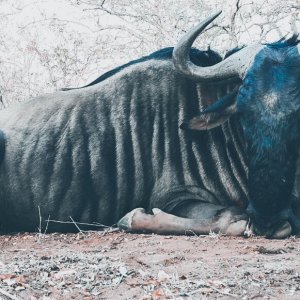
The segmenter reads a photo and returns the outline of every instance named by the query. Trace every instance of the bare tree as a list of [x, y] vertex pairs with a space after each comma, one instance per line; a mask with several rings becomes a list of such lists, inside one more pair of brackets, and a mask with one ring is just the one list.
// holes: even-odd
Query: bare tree
[[180, 0], [176, 1], [167, 0], [163, 1], [152, 0], [146, 1], [139, 1], [127, 0], [122, 2], [115, 0], [79, 0], [72, 3], [78, 6], [82, 5], [86, 6], [83, 10], [93, 12], [92, 17], [102, 18], [110, 16], [115, 18], [116, 27], [105, 27], [105, 24], [99, 24], [99, 30], [110, 29], [117, 29], [122, 31], [122, 35], [127, 35], [128, 44], [136, 48], [136, 52], [143, 52], [148, 49], [164, 47], [170, 45], [174, 45], [180, 36], [200, 19], [202, 19], [216, 10], [222, 9], [224, 13], [218, 19], [207, 34], [204, 34], [200, 39], [201, 44], [210, 44], [222, 51], [235, 47], [248, 42], [266, 42], [280, 38], [294, 31], [298, 28], [299, 4], [298, 0], [281, 1], [277, 0], [269, 0], [262, 2], [251, 0], [219, 1], [221, 0], [209, 1], [196, 0], [184, 1]]
[[161, 48], [175, 45], [178, 40], [187, 30], [212, 13], [222, 9], [223, 13], [196, 42], [195, 46], [204, 50], [208, 45], [222, 53], [231, 48], [255, 42], [270, 42], [298, 31], [300, 0], [266, 0], [262, 2], [251, 0], [235, 0], [229, 1], [213, 0], [209, 1], [199, 0], [121, 0], [17, 0], [13, 1], [1, 0], [0, 5], [1, 26], [0, 31], [0, 94], [3, 103], [7, 105], [12, 102], [19, 101], [35, 95], [56, 90], [62, 87], [82, 85], [90, 81], [106, 70]]

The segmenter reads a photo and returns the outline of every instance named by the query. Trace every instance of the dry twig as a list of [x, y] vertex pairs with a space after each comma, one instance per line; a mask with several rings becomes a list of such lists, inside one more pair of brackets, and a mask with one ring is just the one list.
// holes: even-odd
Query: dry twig
[[[110, 228], [114, 226], [115, 225], [109, 226], [98, 223], [91, 223], [93, 224], [88, 223], [76, 222], [77, 225], [91, 226], [95, 227], [104, 228]], [[61, 221], [49, 219], [48, 218], [48, 222], [64, 224], [74, 224], [74, 221], [70, 222], [71, 221]], [[70, 218], [72, 219], [71, 216]]]
[[78, 229], [79, 233], [83, 234], [83, 232], [79, 227], [71, 216], [69, 216], [71, 220], [76, 227]]

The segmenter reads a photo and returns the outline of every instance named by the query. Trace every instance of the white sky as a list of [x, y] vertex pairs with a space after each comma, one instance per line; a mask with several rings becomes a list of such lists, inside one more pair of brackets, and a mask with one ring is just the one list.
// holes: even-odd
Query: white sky
[[[103, 33], [111, 38], [105, 46], [109, 49], [117, 32], [111, 31], [101, 32], [97, 23], [107, 26], [121, 24], [120, 19], [104, 14], [97, 16], [97, 11], [83, 11], [84, 6], [71, 5], [69, 0], [0, 0], [0, 15], [10, 15], [1, 20], [0, 38], [5, 41], [5, 45], [0, 45], [0, 63], [5, 63], [6, 71], [1, 70], [8, 76], [0, 77], [0, 86], [8, 87], [15, 94], [16, 84], [19, 90], [28, 88], [28, 95], [33, 94], [40, 89], [47, 91], [53, 89], [47, 82], [49, 74], [32, 53], [25, 48], [36, 42], [40, 50], [64, 46], [69, 49], [73, 45], [62, 45], [61, 37], [56, 33], [61, 21], [66, 21], [66, 35], [70, 37], [71, 43], [77, 37], [82, 39], [83, 43], [80, 55], [85, 56], [90, 49], [97, 47], [96, 41]], [[117, 52], [119, 48], [110, 55], [109, 51], [101, 52], [103, 48], [99, 47], [98, 62], [91, 62], [84, 75], [76, 77], [69, 73], [69, 78], [64, 82], [58, 82], [58, 86], [67, 84], [74, 85], [81, 85], [89, 82], [105, 71], [129, 60], [138, 57], [126, 49], [126, 33], [118, 31], [119, 39], [115, 41], [115, 45], [124, 43], [124, 48]], [[225, 23], [229, 21], [229, 17], [232, 13], [234, 0], [221, 1], [217, 0], [211, 0], [206, 3], [214, 12], [223, 8], [223, 16], [227, 16]], [[249, 28], [240, 38], [240, 44], [248, 44], [257, 41], [260, 30], [257, 26], [251, 27], [243, 22], [240, 26]], [[217, 43], [213, 44], [217, 50], [226, 50], [234, 46], [228, 43], [228, 35], [218, 36]], [[282, 34], [292, 34], [290, 24], [291, 16], [288, 16], [279, 26]], [[279, 39], [278, 31], [274, 30], [268, 36], [269, 42]], [[53, 29], [49, 28], [49, 23], [56, 18], [60, 20]], [[252, 17], [252, 21], [260, 22], [261, 18], [258, 14]], [[262, 3], [261, 0], [253, 0], [254, 3]], [[154, 45], [152, 51], [161, 47]], [[220, 19], [215, 22], [222, 26]], [[208, 48], [200, 43], [200, 48]], [[29, 84], [24, 83], [27, 76]], [[295, 25], [299, 28], [299, 20]], [[145, 55], [151, 51], [146, 49]], [[171, 46], [174, 44], [167, 44], [164, 46]], [[168, 24], [162, 24], [165, 28]], [[265, 0], [271, 2], [276, 0]], [[120, 39], [123, 33], [124, 38]]]

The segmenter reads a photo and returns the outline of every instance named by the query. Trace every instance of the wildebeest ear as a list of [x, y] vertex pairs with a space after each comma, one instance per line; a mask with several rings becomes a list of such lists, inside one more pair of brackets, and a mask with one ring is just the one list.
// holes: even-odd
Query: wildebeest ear
[[230, 115], [221, 115], [214, 114], [210, 116], [201, 115], [196, 117], [195, 117], [188, 121], [182, 123], [180, 127], [181, 129], [188, 130], [208, 130], [216, 127], [222, 124], [227, 120], [229, 119]]
[[237, 112], [236, 97], [238, 92], [238, 88], [235, 88], [232, 92], [219, 99], [207, 107], [201, 112], [199, 116], [195, 117], [188, 121], [183, 123], [180, 127], [181, 129], [202, 130], [207, 130], [218, 126], [225, 122], [231, 115]]

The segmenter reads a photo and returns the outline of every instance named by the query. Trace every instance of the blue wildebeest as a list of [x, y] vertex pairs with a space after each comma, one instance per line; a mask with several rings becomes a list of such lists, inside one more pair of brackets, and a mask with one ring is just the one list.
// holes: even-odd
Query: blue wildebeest
[[[75, 222], [88, 223], [98, 222], [108, 225], [118, 223], [119, 227], [131, 231], [183, 234], [190, 232], [205, 234], [216, 231], [229, 235], [243, 235], [250, 221], [252, 232], [276, 238], [282, 238], [299, 231], [299, 167], [298, 158], [300, 133], [299, 111], [300, 107], [300, 58], [297, 38], [272, 44], [248, 46], [222, 60], [215, 52], [190, 50], [194, 40], [218, 14], [203, 22], [186, 34], [173, 51], [169, 48], [123, 66], [105, 74], [85, 88], [43, 96], [0, 112], [0, 152], [2, 157], [0, 169], [0, 222], [4, 231], [36, 230], [40, 217], [65, 222], [71, 219]], [[76, 226], [56, 223], [50, 223], [48, 231], [71, 231]]]

